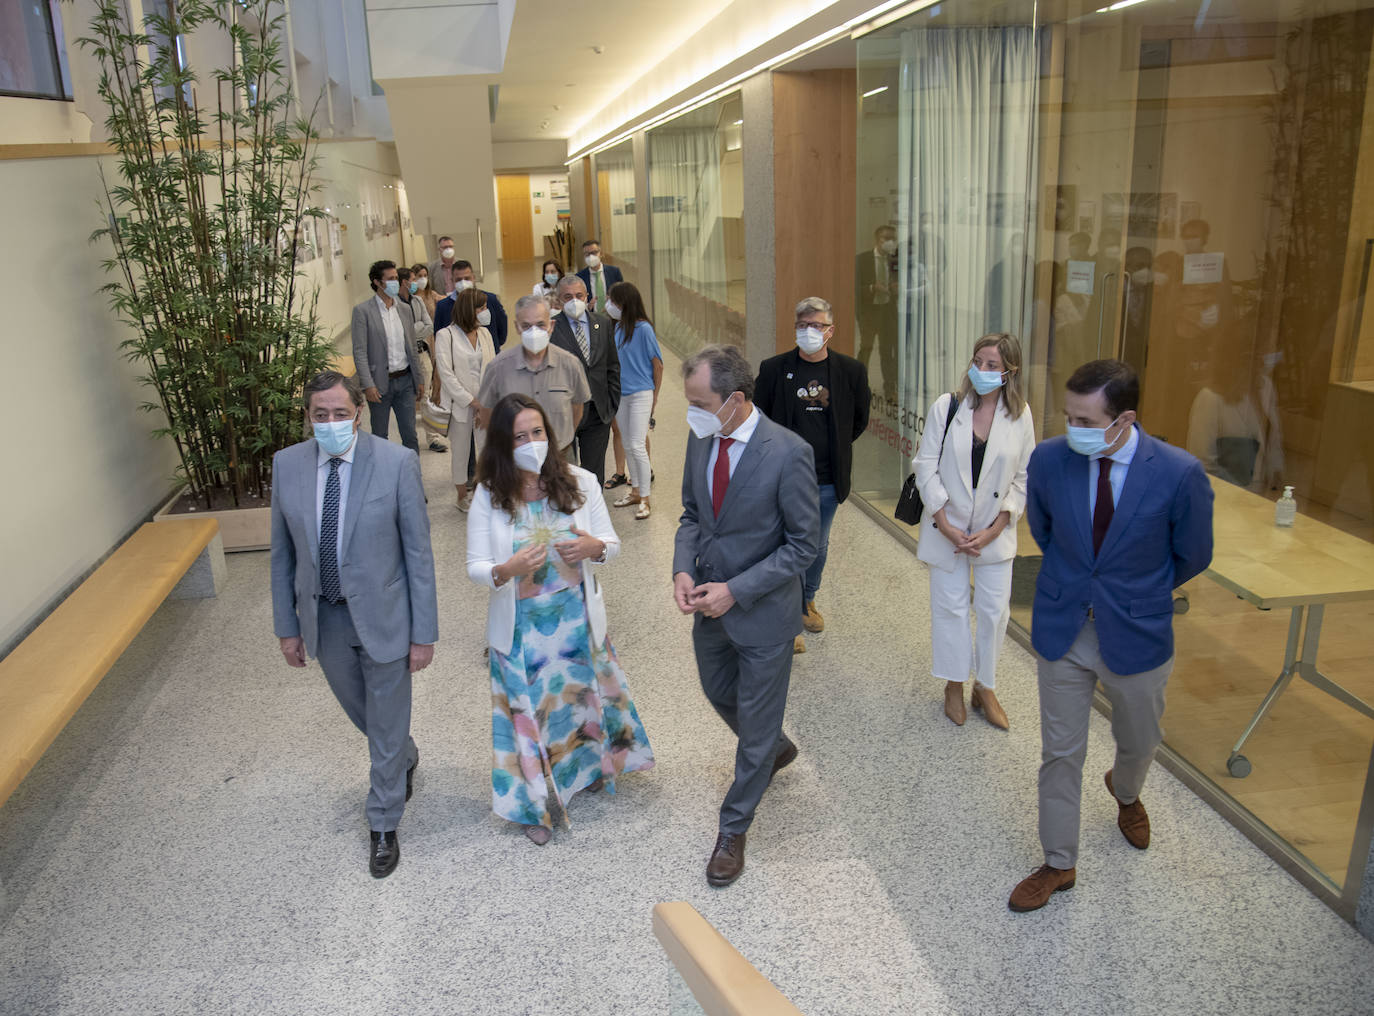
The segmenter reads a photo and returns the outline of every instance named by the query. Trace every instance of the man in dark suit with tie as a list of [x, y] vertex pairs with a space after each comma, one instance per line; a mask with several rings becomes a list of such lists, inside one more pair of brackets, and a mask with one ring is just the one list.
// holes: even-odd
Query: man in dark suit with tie
[[565, 276], [558, 284], [556, 292], [557, 313], [551, 343], [578, 357], [585, 371], [592, 398], [585, 404], [574, 438], [575, 451], [580, 465], [594, 474], [600, 483], [604, 483], [606, 454], [611, 434], [611, 424], [615, 417], [621, 399], [620, 364], [610, 320], [588, 308], [586, 286], [578, 276]]
[[623, 274], [618, 267], [604, 264], [601, 258], [601, 249], [598, 239], [585, 240], [582, 246], [585, 267], [575, 274], [583, 281], [589, 295], [590, 307], [604, 315], [606, 311], [607, 295], [612, 287], [623, 280]]
[[412, 672], [428, 667], [438, 635], [436, 586], [428, 522], [418, 457], [390, 442], [359, 431], [363, 396], [355, 381], [329, 370], [308, 381], [304, 390], [306, 416], [315, 436], [278, 452], [273, 459], [271, 581], [274, 627], [287, 664], [303, 668], [314, 655], [345, 714], [368, 739], [372, 780], [365, 810], [371, 831], [368, 868], [376, 879], [390, 874], [400, 858], [396, 829], [411, 791], [419, 753], [410, 734]]
[[693, 642], [701, 683], [708, 700], [738, 738], [734, 779], [721, 808], [718, 837], [707, 867], [707, 883], [719, 887], [730, 885], [743, 871], [745, 836], [772, 776], [795, 759], [798, 748], [782, 731], [795, 637], [801, 633], [802, 576], [817, 554], [820, 528], [819, 494], [811, 446], [802, 438], [764, 416], [753, 404], [754, 374], [749, 364], [734, 347], [707, 346], [682, 364], [690, 428], [682, 490], [683, 511], [674, 550], [674, 598], [681, 612], [694, 615]]
[[900, 294], [897, 233], [892, 225], [883, 225], [874, 230], [874, 248], [857, 255], [855, 265], [855, 287], [859, 333], [858, 359], [868, 368], [875, 343], [877, 347], [885, 394], [890, 398], [896, 395], [898, 348], [898, 310]]
[[[476, 288], [475, 274], [470, 262], [458, 259], [452, 266], [451, 272], [455, 287], [447, 296], [436, 304], [433, 326], [436, 333], [451, 324], [456, 294], [466, 288]], [[491, 322], [488, 328], [497, 351], [503, 349], [508, 333], [508, 315], [496, 294], [482, 290], [487, 299], [487, 308], [491, 313]]]
[[1211, 561], [1213, 492], [1200, 462], [1188, 453], [1151, 437], [1136, 425], [1140, 383], [1133, 368], [1119, 360], [1096, 360], [1078, 367], [1066, 383], [1065, 410], [1068, 433], [1040, 444], [1028, 465], [1027, 519], [1033, 536], [1044, 553], [1033, 604], [1032, 643], [1037, 655], [1043, 757], [1039, 773], [1039, 830], [1046, 863], [1015, 887], [1008, 904], [1013, 911], [1036, 910], [1076, 882], [1082, 779], [1094, 690], [1099, 681], [1111, 705], [1116, 757], [1104, 780], [1118, 807], [1118, 827], [1129, 844], [1143, 851], [1150, 843], [1150, 822], [1139, 795], [1162, 734], [1165, 689], [1173, 664], [1173, 589], [1202, 572]]
[[390, 416], [394, 410], [403, 446], [418, 453], [415, 419], [417, 400], [423, 400], [425, 391], [424, 380], [415, 337], [415, 322], [411, 308], [400, 299], [397, 266], [391, 260], [376, 261], [370, 268], [369, 277], [374, 296], [353, 307], [351, 326], [351, 340], [356, 374], [370, 408], [371, 433], [383, 439], [388, 438]]

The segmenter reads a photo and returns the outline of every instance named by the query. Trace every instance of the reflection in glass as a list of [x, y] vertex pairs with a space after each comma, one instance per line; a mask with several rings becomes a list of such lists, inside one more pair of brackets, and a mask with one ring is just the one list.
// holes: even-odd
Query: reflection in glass
[[649, 183], [656, 322], [661, 340], [683, 355], [711, 342], [743, 345], [745, 298], [742, 142], [742, 99], [737, 92], [649, 131]]
[[638, 275], [633, 141], [628, 139], [620, 144], [597, 154], [594, 159], [597, 189], [598, 234], [603, 260], [620, 268], [628, 281], [637, 281]]

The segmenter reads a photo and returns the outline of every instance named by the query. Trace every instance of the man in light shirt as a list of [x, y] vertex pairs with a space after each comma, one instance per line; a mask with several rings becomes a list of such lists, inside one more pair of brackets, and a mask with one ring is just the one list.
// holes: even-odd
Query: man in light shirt
[[371, 432], [377, 437], [388, 439], [390, 416], [394, 410], [403, 446], [418, 453], [415, 419], [416, 402], [425, 396], [424, 378], [415, 340], [415, 321], [410, 307], [400, 300], [397, 268], [393, 261], [385, 260], [373, 263], [368, 274], [374, 295], [353, 308], [351, 328], [352, 347], [358, 381], [369, 404]]

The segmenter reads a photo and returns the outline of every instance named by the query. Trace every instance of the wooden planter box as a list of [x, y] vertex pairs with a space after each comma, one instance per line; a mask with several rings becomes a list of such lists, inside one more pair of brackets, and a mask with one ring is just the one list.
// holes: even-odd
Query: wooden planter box
[[270, 506], [212, 511], [202, 509], [192, 512], [173, 515], [169, 511], [183, 493], [179, 489], [154, 516], [155, 523], [171, 519], [200, 518], [213, 518], [219, 522], [224, 552], [269, 550], [270, 546]]

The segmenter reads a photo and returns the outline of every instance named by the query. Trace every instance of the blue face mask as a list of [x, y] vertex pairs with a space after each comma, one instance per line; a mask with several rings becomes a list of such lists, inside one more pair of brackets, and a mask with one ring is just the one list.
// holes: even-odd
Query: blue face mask
[[314, 437], [325, 453], [331, 456], [338, 456], [346, 453], [353, 443], [355, 435], [354, 428], [356, 418], [348, 420], [312, 423]]
[[555, 273], [546, 273], [544, 276], [544, 280], [549, 287], [555, 286], [559, 280], [559, 275]]
[[976, 366], [970, 365], [967, 374], [974, 389], [979, 396], [987, 395], [1001, 387], [1003, 383], [1003, 376], [1001, 372], [979, 370]]
[[389, 296], [395, 298], [399, 293], [399, 281], [395, 279], [385, 281], [384, 286], [384, 292]]
[[1115, 426], [1117, 421], [1104, 428], [1077, 427], [1070, 425], [1066, 428], [1067, 441], [1072, 450], [1086, 456], [1098, 455], [1104, 452], [1115, 442], [1116, 438], [1108, 439], [1106, 435]]
[[419, 287], [419, 283], [415, 281], [411, 281], [409, 284], [409, 292], [413, 295], [418, 291]]

